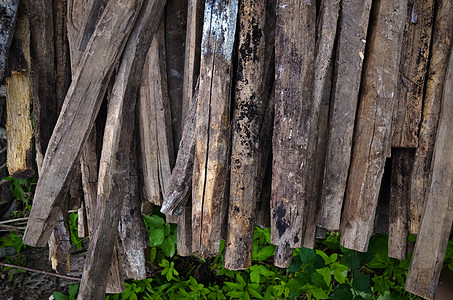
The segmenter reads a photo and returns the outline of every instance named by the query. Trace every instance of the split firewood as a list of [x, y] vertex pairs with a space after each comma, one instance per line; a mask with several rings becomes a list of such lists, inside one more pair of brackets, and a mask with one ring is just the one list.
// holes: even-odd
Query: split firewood
[[190, 199], [184, 207], [182, 213], [178, 216], [177, 231], [177, 249], [178, 255], [183, 256], [188, 256], [192, 255], [192, 207]]
[[[107, 271], [111, 264], [117, 229], [124, 197], [127, 192], [124, 180], [128, 175], [129, 168], [123, 169], [130, 161], [129, 152], [131, 151], [132, 135], [135, 119], [130, 117], [135, 115], [135, 104], [144, 67], [146, 56], [159, 23], [162, 18], [165, 1], [149, 1], [144, 3], [136, 2], [136, 13], [141, 12], [136, 22], [132, 19], [135, 24], [124, 51], [109, 103], [99, 171], [97, 201], [95, 221], [95, 229], [92, 235], [78, 295], [78, 299], [101, 299], [106, 291], [106, 277], [102, 275]], [[112, 2], [108, 2], [104, 12], [104, 16], [111, 7]], [[121, 14], [124, 18], [124, 6]], [[128, 6], [131, 10], [135, 6]], [[97, 36], [95, 31], [93, 37]]]
[[118, 2], [114, 1], [109, 1], [98, 23], [77, 70], [67, 95], [58, 120], [50, 140], [43, 163], [41, 175], [36, 188], [34, 203], [27, 228], [24, 235], [24, 243], [34, 246], [45, 246], [56, 223], [56, 216], [59, 205], [59, 200], [65, 193], [73, 172], [74, 167], [79, 158], [81, 150], [93, 125], [115, 63], [124, 47], [138, 13], [143, 0]]
[[274, 257], [274, 265], [280, 268], [287, 268], [291, 265], [293, 254], [293, 249], [288, 247], [282, 246], [276, 246]]
[[401, 51], [401, 39], [404, 27], [407, 1], [393, 1], [385, 0], [380, 3], [372, 13], [374, 20], [369, 42], [369, 51], [367, 55], [361, 95], [358, 111], [351, 162], [341, 224], [341, 246], [359, 251], [366, 252], [373, 227], [378, 197], [386, 159], [390, 154], [390, 137], [393, 103], [398, 73], [398, 64]]
[[1, 2], [0, 3], [0, 24], [2, 29], [0, 32], [0, 82], [3, 82], [4, 77], [7, 66], [8, 55], [8, 51], [10, 47], [14, 34], [19, 4], [19, 0], [6, 0]]
[[440, 1], [437, 5], [436, 17], [434, 22], [434, 27], [431, 53], [429, 63], [429, 69], [427, 77], [423, 105], [422, 119], [418, 139], [418, 143], [416, 151], [410, 185], [410, 223], [409, 230], [411, 234], [417, 234], [420, 223], [420, 219], [425, 206], [425, 202], [431, 181], [432, 158], [439, 117], [442, 94], [447, 65], [453, 36], [453, 19], [450, 17], [453, 13], [453, 3], [450, 1]]
[[32, 123], [30, 118], [31, 104], [31, 86], [30, 67], [31, 63], [30, 50], [30, 31], [28, 17], [28, 4], [25, 2], [20, 5], [19, 14], [13, 40], [9, 53], [9, 74], [6, 80], [6, 105], [7, 115], [6, 134], [8, 142], [7, 145], [7, 166], [10, 176], [18, 178], [31, 178], [35, 173], [33, 154], [33, 134]]
[[280, 246], [295, 248], [301, 247], [304, 233], [304, 219], [305, 205], [309, 184], [308, 179], [311, 175], [313, 164], [312, 149], [308, 148], [316, 144], [316, 140], [309, 140], [317, 124], [314, 120], [317, 113], [312, 100], [313, 74], [315, 58], [316, 18], [316, 5], [310, 1], [301, 2], [292, 0], [279, 2], [276, 8], [277, 14], [275, 40], [275, 114], [273, 133], [273, 152], [271, 210], [271, 243]]
[[238, 5], [237, 1], [206, 0], [205, 5], [204, 22], [201, 52], [199, 94], [197, 106], [195, 153], [194, 162], [192, 200], [192, 220], [193, 224], [192, 241], [193, 252], [204, 257], [218, 254], [222, 230], [224, 226], [228, 201], [225, 196], [227, 187], [230, 140], [230, 107], [233, 65], [232, 61], [233, 49], [236, 31]]
[[453, 196], [451, 187], [453, 184], [453, 158], [451, 151], [453, 144], [453, 53], [451, 49], [449, 59], [442, 97], [442, 101], [438, 129], [433, 152], [432, 167], [432, 181], [428, 192], [424, 211], [422, 217], [416, 243], [406, 281], [406, 290], [426, 299], [433, 299], [439, 279], [450, 233], [453, 221]]
[[337, 28], [340, 6], [339, 2], [335, 0], [323, 0], [321, 4], [317, 28], [316, 51], [314, 66], [314, 76], [311, 115], [311, 123], [313, 124], [309, 134], [308, 141], [316, 141], [313, 144], [308, 146], [308, 155], [311, 159], [306, 162], [311, 165], [310, 167], [311, 171], [307, 178], [309, 182], [305, 198], [306, 206], [304, 213], [304, 230], [302, 244], [304, 247], [313, 248], [315, 243], [318, 219], [318, 215], [321, 191], [321, 184], [323, 177], [324, 165], [326, 150], [326, 136], [328, 120], [328, 115], [330, 99], [331, 82], [333, 75], [333, 61], [334, 45]]
[[322, 185], [321, 208], [319, 219], [319, 225], [331, 231], [338, 231], [340, 227], [341, 214], [346, 186], [351, 154], [354, 125], [356, 114], [357, 101], [359, 93], [365, 49], [371, 4], [372, 0], [359, 1], [345, 0], [341, 2], [342, 9], [339, 24], [339, 33], [335, 67], [336, 79], [332, 93], [332, 104], [329, 122], [328, 143], [326, 153], [324, 176]]
[[258, 172], [262, 170], [261, 166], [265, 166], [266, 158], [261, 162], [262, 155], [260, 153], [264, 146], [260, 135], [269, 97], [265, 94], [265, 73], [267, 72], [265, 63], [268, 58], [264, 56], [265, 50], [265, 39], [266, 1], [262, 0], [257, 1], [245, 0], [239, 2], [239, 24], [238, 64], [234, 94], [232, 126], [232, 139], [230, 185], [230, 195], [229, 200], [227, 237], [225, 247], [225, 268], [236, 270], [250, 268], [252, 261], [252, 253], [254, 222], [254, 217], [261, 184], [258, 184]]
[[170, 103], [168, 95], [167, 78], [165, 60], [164, 24], [162, 21], [159, 29], [155, 36], [148, 53], [144, 68], [143, 76], [141, 80], [140, 93], [138, 105], [139, 112], [140, 148], [144, 189], [143, 193], [146, 201], [156, 205], [162, 205], [162, 196], [168, 188], [168, 183], [174, 163], [174, 151], [172, 133]]

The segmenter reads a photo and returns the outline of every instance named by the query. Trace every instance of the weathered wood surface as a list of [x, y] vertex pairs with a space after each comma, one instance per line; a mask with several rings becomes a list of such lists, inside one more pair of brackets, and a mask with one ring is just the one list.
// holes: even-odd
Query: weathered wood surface
[[30, 55], [30, 30], [28, 18], [28, 6], [24, 3], [20, 5], [19, 14], [13, 39], [9, 54], [11, 58], [9, 61], [10, 76], [6, 79], [6, 102], [7, 114], [6, 133], [8, 142], [7, 145], [7, 166], [10, 176], [21, 178], [27, 178], [32, 177], [35, 173], [33, 154], [33, 134], [32, 123], [30, 119], [31, 100]]
[[311, 174], [313, 157], [308, 156], [311, 152], [308, 145], [316, 144], [316, 140], [310, 141], [312, 131], [318, 124], [312, 123], [314, 104], [312, 100], [312, 95], [315, 54], [316, 24], [316, 5], [310, 1], [301, 2], [290, 0], [288, 1], [280, 1], [276, 7], [277, 14], [275, 40], [275, 112], [272, 147], [273, 152], [271, 208], [271, 243], [280, 246], [295, 248], [301, 247], [304, 233], [303, 227], [306, 198], [309, 190], [307, 180]]
[[92, 127], [114, 65], [123, 49], [142, 2], [141, 0], [116, 2], [109, 1], [101, 17], [79, 65], [72, 83], [67, 95], [58, 120], [52, 135], [43, 163], [41, 175], [36, 188], [34, 203], [30, 216], [30, 223], [34, 226], [27, 226], [24, 236], [24, 243], [35, 246], [41, 246], [45, 245], [55, 224], [55, 216], [58, 210], [59, 203], [58, 199], [64, 194], [71, 177], [73, 169], [79, 158], [82, 147]]
[[266, 60], [270, 58], [265, 56], [265, 40], [266, 0], [248, 0], [239, 2], [238, 26], [239, 36], [237, 69], [233, 103], [232, 132], [231, 168], [230, 175], [230, 191], [224, 263], [226, 268], [234, 270], [247, 269], [252, 265], [252, 256], [253, 234], [256, 209], [261, 185], [258, 173], [266, 163], [267, 155], [261, 162], [262, 156], [260, 152], [269, 145], [262, 145], [261, 135], [262, 127], [269, 97], [265, 94], [265, 87]]
[[410, 207], [410, 225], [409, 229], [411, 234], [417, 234], [420, 224], [420, 220], [424, 207], [427, 192], [430, 186], [431, 166], [432, 156], [439, 118], [440, 106], [446, 71], [446, 68], [453, 39], [453, 20], [451, 16], [453, 13], [453, 3], [450, 1], [439, 1], [434, 24], [431, 53], [424, 97], [423, 102], [423, 111], [413, 169], [411, 176]]
[[314, 248], [321, 196], [321, 186], [324, 172], [324, 165], [326, 150], [326, 137], [331, 87], [331, 82], [333, 75], [333, 56], [335, 39], [339, 14], [340, 6], [339, 2], [334, 0], [326, 0], [321, 2], [320, 13], [317, 26], [316, 50], [314, 66], [314, 76], [311, 115], [311, 121], [312, 126], [308, 140], [313, 141], [308, 147], [308, 157], [312, 158], [306, 163], [310, 164], [311, 174], [307, 176], [308, 184], [306, 196], [306, 208], [304, 214], [304, 230], [302, 242], [303, 247]]
[[390, 154], [390, 135], [394, 96], [397, 87], [398, 65], [401, 49], [401, 37], [403, 32], [407, 1], [381, 1], [380, 5], [376, 5], [376, 10], [372, 12], [374, 17], [369, 48], [362, 85], [362, 91], [359, 103], [351, 162], [341, 224], [341, 246], [363, 252], [367, 251], [370, 236], [372, 231], [380, 186], [386, 159]]
[[17, 16], [19, 4], [19, 0], [5, 0], [0, 3], [0, 29], [0, 82], [3, 82], [4, 77], [7, 65], [8, 53], [9, 48], [13, 39]]
[[58, 215], [58, 220], [57, 224], [50, 237], [49, 242], [49, 259], [52, 265], [52, 269], [56, 271], [59, 274], [67, 274], [70, 270], [71, 255], [70, 251], [71, 249], [70, 235], [67, 224], [67, 215], [65, 219], [62, 209]]
[[140, 91], [139, 104], [139, 121], [142, 170], [144, 183], [144, 192], [145, 200], [153, 204], [158, 205], [162, 205], [162, 196], [168, 188], [168, 184], [174, 163], [174, 152], [171, 121], [170, 100], [168, 96], [167, 77], [165, 61], [164, 23], [162, 22], [149, 50], [145, 65]]
[[436, 139], [433, 153], [432, 166], [432, 181], [428, 192], [424, 211], [422, 217], [416, 243], [406, 281], [406, 290], [427, 299], [433, 299], [439, 278], [453, 221], [453, 196], [451, 187], [453, 184], [453, 158], [451, 151], [453, 143], [453, 52], [450, 50], [448, 66], [442, 97], [441, 111]]
[[227, 202], [225, 196], [228, 173], [228, 157], [230, 145], [230, 100], [233, 65], [232, 60], [234, 39], [235, 37], [238, 5], [237, 1], [228, 1], [206, 0], [205, 5], [204, 24], [201, 51], [199, 94], [197, 105], [196, 134], [192, 198], [192, 211], [193, 233], [192, 248], [194, 253], [204, 256], [217, 255], [219, 249], [222, 227], [226, 216]]
[[282, 246], [277, 246], [275, 250], [274, 259], [274, 265], [280, 268], [288, 268], [291, 264], [292, 259], [293, 255], [293, 249], [288, 247]]
[[338, 231], [340, 227], [341, 214], [344, 198], [350, 161], [356, 111], [362, 73], [370, 11], [372, 0], [361, 1], [345, 0], [341, 2], [342, 7], [339, 25], [339, 31], [335, 69], [336, 76], [332, 89], [332, 106], [329, 120], [328, 139], [326, 154], [326, 162], [322, 186], [321, 207], [319, 219], [319, 225], [331, 231]]
[[427, 72], [432, 29], [434, 14], [434, 1], [418, 0], [410, 0], [408, 3], [406, 21], [402, 42], [402, 50], [400, 62], [400, 67], [398, 79], [398, 87], [395, 92], [395, 97], [394, 112], [392, 124], [392, 147], [407, 148], [416, 148], [418, 143], [418, 136], [421, 118], [423, 97], [425, 85], [426, 72]]
[[410, 193], [409, 180], [412, 169], [413, 159], [415, 150], [396, 148], [392, 150], [391, 184], [389, 208], [389, 228], [388, 251], [389, 257], [401, 259], [405, 259], [407, 254], [407, 244], [409, 229], [409, 195]]
[[[132, 117], [135, 113], [135, 104], [147, 53], [159, 23], [162, 17], [165, 1], [148, 1], [142, 6], [142, 2], [136, 2], [128, 8], [140, 11], [137, 21], [131, 20], [135, 24], [124, 51], [109, 103], [100, 164], [98, 181], [97, 205], [95, 219], [96, 227], [92, 236], [79, 290], [78, 299], [100, 299], [104, 297], [107, 281], [104, 275], [109, 268], [112, 261], [113, 250], [124, 196], [128, 192], [123, 178], [128, 177], [130, 159], [129, 155], [131, 150], [132, 136], [135, 121]], [[112, 2], [108, 2], [103, 14], [108, 11]], [[119, 5], [117, 9], [125, 10]], [[95, 31], [93, 37], [97, 36]]]

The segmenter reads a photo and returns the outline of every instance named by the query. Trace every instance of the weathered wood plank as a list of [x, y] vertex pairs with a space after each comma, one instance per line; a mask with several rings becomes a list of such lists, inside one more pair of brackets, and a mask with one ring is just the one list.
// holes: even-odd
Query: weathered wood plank
[[288, 247], [282, 246], [277, 246], [275, 251], [274, 258], [274, 265], [280, 268], [287, 268], [291, 265], [293, 254], [293, 249]]
[[407, 246], [409, 219], [409, 180], [412, 169], [413, 159], [415, 151], [408, 149], [394, 148], [396, 149], [392, 149], [391, 186], [389, 208], [389, 228], [388, 251], [389, 258], [390, 257], [401, 259], [405, 259], [407, 254]]
[[362, 84], [362, 92], [359, 104], [351, 162], [341, 224], [341, 246], [363, 252], [367, 251], [370, 236], [372, 231], [380, 186], [386, 159], [390, 154], [390, 136], [394, 97], [398, 73], [398, 64], [401, 51], [401, 39], [404, 27], [407, 1], [392, 1], [384, 0], [374, 7], [373, 15], [374, 19], [369, 44], [369, 50], [367, 54], [364, 77]]
[[398, 87], [395, 93], [395, 101], [392, 125], [392, 146], [402, 148], [416, 148], [418, 143], [418, 136], [420, 125], [425, 81], [428, 64], [429, 52], [434, 14], [434, 0], [410, 0], [408, 3], [408, 9], [402, 43], [402, 50], [400, 64], [400, 69], [398, 79]]
[[237, 69], [233, 103], [231, 164], [230, 179], [230, 194], [229, 201], [227, 233], [224, 262], [226, 268], [234, 270], [246, 269], [250, 267], [252, 262], [252, 254], [254, 219], [261, 183], [258, 183], [258, 173], [266, 163], [261, 162], [261, 151], [263, 147], [260, 136], [267, 106], [267, 96], [265, 92], [265, 61], [270, 58], [265, 57], [265, 40], [266, 0], [245, 0], [239, 2], [238, 16], [239, 36]]
[[64, 193], [70, 180], [75, 165], [79, 158], [82, 147], [92, 127], [115, 63], [124, 46], [143, 0], [131, 1], [109, 1], [101, 17], [83, 56], [65, 100], [61, 113], [50, 140], [43, 163], [41, 175], [36, 188], [34, 203], [27, 228], [24, 235], [24, 243], [35, 246], [41, 246], [45, 245], [56, 222], [55, 217], [59, 205], [58, 200]]
[[433, 153], [432, 166], [432, 181], [428, 192], [424, 211], [422, 217], [416, 243], [406, 281], [406, 290], [427, 299], [433, 299], [439, 279], [447, 245], [453, 221], [453, 196], [451, 187], [453, 184], [453, 158], [451, 151], [453, 143], [453, 51], [450, 51], [448, 66], [442, 96], [442, 100], [438, 129]]
[[418, 140], [418, 144], [415, 156], [413, 171], [411, 175], [410, 214], [410, 226], [409, 230], [411, 234], [417, 234], [420, 224], [420, 220], [424, 207], [427, 192], [430, 186], [431, 166], [432, 156], [439, 117], [441, 99], [446, 71], [445, 67], [448, 63], [448, 59], [453, 37], [453, 20], [451, 16], [453, 13], [453, 3], [450, 1], [439, 1], [434, 24], [434, 28], [432, 40], [432, 46], [423, 104], [422, 120]]
[[[99, 170], [97, 204], [95, 220], [96, 226], [90, 244], [79, 290], [78, 299], [100, 299], [104, 297], [107, 281], [104, 275], [110, 266], [112, 259], [114, 244], [124, 196], [128, 192], [124, 180], [130, 170], [127, 166], [130, 162], [129, 154], [131, 150], [132, 135], [135, 119], [130, 117], [135, 115], [135, 104], [144, 67], [145, 59], [153, 38], [163, 14], [165, 1], [147, 1], [140, 10], [142, 3], [136, 2], [136, 10], [140, 12], [135, 24], [124, 51], [109, 103]], [[104, 15], [110, 7], [110, 1], [104, 11]]]
[[313, 75], [315, 56], [316, 22], [316, 6], [314, 1], [306, 1], [302, 2], [290, 0], [286, 1], [279, 1], [276, 7], [277, 16], [275, 38], [275, 114], [272, 147], [273, 152], [271, 208], [271, 243], [280, 246], [295, 248], [301, 247], [303, 235], [303, 218], [305, 209], [306, 193], [308, 189], [308, 181], [311, 171], [313, 157], [310, 157], [309, 145], [316, 145], [316, 141], [309, 141], [312, 131], [317, 124], [312, 122], [314, 106], [312, 99]]
[[332, 94], [332, 104], [329, 123], [328, 143], [326, 153], [326, 162], [322, 187], [321, 206], [319, 221], [319, 225], [331, 231], [338, 231], [340, 227], [341, 214], [346, 186], [351, 154], [355, 117], [361, 79], [371, 4], [372, 0], [359, 1], [343, 0], [339, 27], [338, 45], [336, 50], [335, 79]]
[[31, 63], [30, 48], [30, 30], [28, 18], [28, 7], [27, 3], [21, 3], [19, 10], [19, 14], [17, 18], [17, 24], [9, 54], [10, 55], [9, 66], [11, 74], [6, 80], [6, 106], [7, 114], [6, 133], [8, 142], [7, 145], [7, 166], [10, 176], [21, 178], [27, 178], [32, 177], [35, 173], [33, 154], [33, 134], [32, 123], [30, 119], [31, 103], [31, 88], [30, 67]]
[[220, 243], [222, 225], [225, 219], [227, 206], [227, 201], [225, 197], [228, 168], [230, 141], [230, 98], [232, 82], [232, 55], [235, 36], [238, 5], [237, 1], [206, 0], [205, 7], [200, 74], [199, 94], [197, 107], [195, 155], [194, 164], [192, 199], [192, 217], [193, 227], [192, 244], [193, 252], [204, 256], [217, 255]]
[[14, 34], [14, 29], [15, 29], [18, 10], [19, 4], [19, 0], [7, 0], [0, 2], [0, 29], [1, 27], [0, 34], [0, 82], [3, 82], [4, 77], [7, 65], [8, 53], [9, 48], [11, 44]]

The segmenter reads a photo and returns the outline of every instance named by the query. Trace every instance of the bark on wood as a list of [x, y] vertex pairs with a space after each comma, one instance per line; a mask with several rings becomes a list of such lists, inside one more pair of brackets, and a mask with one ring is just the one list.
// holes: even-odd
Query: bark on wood
[[8, 53], [9, 48], [13, 39], [17, 16], [19, 4], [19, 0], [5, 0], [0, 3], [0, 53], [0, 83], [3, 82], [4, 77], [7, 65]]
[[427, 196], [424, 213], [423, 213], [415, 247], [405, 286], [406, 290], [427, 299], [433, 299], [439, 278], [453, 220], [453, 196], [451, 188], [453, 181], [453, 157], [450, 152], [453, 146], [453, 100], [452, 96], [453, 92], [453, 51], [451, 51], [442, 97], [441, 111], [432, 162], [432, 181]]
[[180, 256], [187, 256], [192, 255], [192, 208], [191, 201], [186, 203], [182, 212], [178, 217], [177, 232], [177, 251]]
[[303, 222], [306, 202], [308, 198], [308, 179], [312, 171], [312, 149], [308, 147], [316, 144], [316, 140], [311, 141], [312, 131], [316, 129], [317, 122], [312, 123], [317, 113], [316, 108], [312, 100], [313, 74], [313, 67], [315, 59], [316, 17], [316, 5], [310, 1], [301, 2], [289, 0], [290, 1], [280, 1], [276, 8], [277, 16], [275, 39], [275, 57], [276, 61], [275, 88], [275, 114], [273, 134], [273, 168], [271, 210], [271, 243], [280, 246], [295, 248], [301, 247], [304, 233]]
[[401, 259], [405, 259], [407, 252], [407, 246], [409, 218], [409, 180], [413, 162], [414, 152], [410, 149], [392, 149], [392, 162], [391, 173], [392, 171], [389, 212], [389, 228], [388, 253], [389, 257]]
[[52, 267], [58, 274], [66, 274], [69, 272], [70, 268], [71, 255], [70, 250], [71, 250], [70, 235], [68, 228], [65, 223], [65, 218], [62, 210], [58, 215], [58, 220], [57, 224], [50, 237], [49, 242], [49, 260], [51, 261]]
[[424, 207], [427, 192], [430, 186], [431, 166], [432, 156], [439, 117], [441, 99], [446, 71], [445, 67], [448, 63], [448, 59], [452, 43], [453, 33], [453, 20], [451, 16], [453, 13], [453, 3], [450, 1], [439, 1], [434, 26], [432, 47], [424, 97], [422, 119], [418, 140], [418, 144], [415, 156], [414, 165], [411, 177], [410, 212], [410, 234], [417, 234], [420, 224], [420, 220]]
[[[107, 278], [103, 276], [111, 264], [114, 245], [123, 199], [127, 193], [128, 184], [123, 181], [128, 175], [130, 160], [129, 154], [131, 149], [132, 135], [135, 119], [129, 117], [135, 115], [135, 104], [146, 56], [155, 32], [162, 17], [165, 1], [151, 1], [144, 3], [124, 51], [109, 103], [100, 164], [97, 203], [97, 210], [95, 218], [95, 228], [89, 248], [78, 295], [78, 299], [103, 299], [106, 288]], [[136, 9], [140, 11], [141, 3], [136, 2]], [[104, 10], [104, 14], [110, 7], [110, 1]]]
[[324, 174], [321, 201], [322, 208], [320, 214], [319, 225], [331, 231], [338, 231], [340, 227], [341, 212], [346, 188], [346, 182], [350, 161], [355, 117], [361, 79], [370, 10], [372, 1], [368, 0], [358, 2], [353, 0], [343, 0], [339, 28], [338, 44], [336, 51], [335, 80], [332, 93], [332, 106], [329, 123], [328, 143], [326, 153], [326, 162]]
[[401, 50], [401, 38], [404, 27], [407, 1], [389, 1], [385, 0], [376, 5], [372, 15], [375, 17], [370, 38], [361, 96], [357, 118], [357, 124], [354, 136], [354, 142], [341, 226], [341, 243], [344, 247], [363, 252], [367, 251], [370, 236], [372, 231], [380, 186], [386, 159], [390, 154], [390, 136], [394, 94], [396, 90], [399, 57]]
[[228, 154], [230, 146], [230, 134], [229, 130], [230, 116], [230, 97], [232, 82], [232, 55], [235, 35], [238, 6], [237, 1], [206, 0], [205, 7], [200, 74], [199, 94], [197, 108], [195, 153], [193, 179], [192, 204], [193, 239], [192, 244], [193, 252], [203, 256], [218, 255], [222, 226], [225, 219], [228, 200], [225, 196], [228, 173]]
[[409, 0], [405, 28], [403, 36], [400, 69], [398, 79], [398, 87], [395, 93], [395, 99], [394, 112], [392, 124], [392, 146], [403, 148], [416, 148], [418, 143], [418, 138], [422, 109], [422, 105], [429, 54], [434, 13], [434, 1], [416, 0]]
[[291, 264], [292, 259], [293, 255], [293, 249], [288, 247], [282, 246], [277, 246], [275, 251], [274, 258], [274, 265], [280, 268], [288, 268]]
[[52, 135], [43, 163], [41, 177], [38, 182], [36, 190], [34, 204], [30, 216], [30, 224], [34, 226], [28, 226], [24, 236], [24, 243], [35, 246], [45, 246], [56, 221], [55, 216], [58, 210], [58, 199], [65, 193], [75, 165], [79, 158], [82, 147], [92, 127], [114, 65], [123, 49], [142, 2], [141, 0], [133, 1], [109, 1], [97, 25], [86, 51], [83, 56], [65, 100], [63, 108]]
[[266, 63], [264, 29], [266, 17], [266, 1], [262, 0], [255, 1], [249, 0], [239, 1], [239, 23], [238, 68], [236, 74], [233, 115], [232, 122], [233, 126], [232, 139], [229, 206], [228, 213], [227, 237], [225, 247], [225, 267], [232, 270], [237, 270], [249, 268], [252, 262], [252, 253], [254, 218], [261, 182], [258, 183], [258, 173], [266, 163], [261, 162], [261, 151], [264, 146], [260, 137], [268, 98], [265, 92], [265, 61]]
[[171, 121], [170, 101], [168, 97], [166, 73], [165, 56], [164, 23], [162, 22], [149, 50], [145, 65], [140, 91], [139, 106], [140, 141], [141, 152], [142, 168], [144, 180], [144, 194], [146, 201], [156, 205], [162, 205], [162, 196], [168, 188], [168, 185], [174, 163], [174, 152]]
[[20, 5], [19, 15], [17, 21], [17, 26], [10, 51], [10, 64], [11, 76], [6, 79], [6, 92], [7, 114], [6, 133], [8, 142], [7, 145], [7, 165], [10, 176], [21, 178], [28, 178], [33, 176], [35, 172], [33, 158], [33, 133], [32, 124], [30, 119], [31, 107], [31, 89], [30, 66], [30, 31], [28, 19], [28, 7], [26, 2]]

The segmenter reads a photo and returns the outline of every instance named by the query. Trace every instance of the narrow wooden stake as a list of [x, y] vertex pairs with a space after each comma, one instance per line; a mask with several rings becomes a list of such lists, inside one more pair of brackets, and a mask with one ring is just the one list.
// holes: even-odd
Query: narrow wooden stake
[[61, 113], [54, 130], [43, 163], [41, 176], [38, 182], [35, 194], [34, 203], [30, 216], [30, 221], [24, 236], [24, 243], [34, 246], [45, 246], [54, 227], [59, 204], [58, 199], [64, 195], [70, 181], [74, 167], [79, 158], [81, 150], [95, 120], [109, 79], [115, 63], [123, 49], [131, 30], [143, 0], [131, 1], [109, 1], [97, 25], [86, 51], [83, 56], [65, 100]]
[[359, 251], [366, 252], [373, 227], [378, 196], [386, 159], [390, 154], [390, 135], [394, 96], [397, 88], [396, 84], [398, 72], [398, 65], [401, 48], [401, 38], [404, 27], [404, 19], [407, 1], [398, 1], [382, 0], [373, 12], [374, 21], [370, 38], [369, 53], [367, 53], [366, 63], [355, 133], [349, 175], [341, 224], [341, 246]]
[[295, 248], [301, 247], [304, 233], [303, 222], [309, 182], [307, 181], [312, 172], [311, 151], [308, 146], [316, 145], [316, 140], [308, 140], [312, 137], [312, 132], [317, 126], [317, 120], [313, 123], [315, 115], [310, 112], [316, 109], [312, 100], [313, 81], [315, 54], [316, 24], [316, 6], [314, 1], [303, 1], [287, 0], [280, 1], [276, 7], [277, 14], [275, 40], [275, 114], [272, 147], [273, 152], [271, 208], [271, 243], [280, 246]]
[[452, 44], [453, 26], [453, 19], [450, 17], [453, 13], [453, 3], [450, 1], [439, 1], [434, 24], [434, 28], [432, 40], [432, 46], [423, 104], [422, 120], [419, 134], [413, 169], [411, 176], [410, 205], [410, 225], [409, 230], [411, 234], [417, 234], [420, 224], [421, 216], [424, 209], [427, 195], [431, 182], [430, 178], [431, 174], [432, 158], [439, 117], [442, 93], [449, 55]]
[[293, 249], [291, 248], [286, 247], [282, 246], [277, 246], [275, 251], [274, 258], [274, 265], [280, 268], [287, 268], [291, 265], [293, 254]]
[[230, 141], [230, 97], [232, 82], [232, 58], [236, 29], [238, 5], [237, 1], [206, 0], [205, 7], [200, 74], [199, 94], [197, 108], [195, 153], [193, 177], [192, 204], [192, 220], [193, 224], [192, 241], [192, 251], [205, 257], [218, 254], [223, 223], [226, 215], [227, 201], [225, 197], [228, 168]]
[[335, 66], [336, 78], [332, 93], [332, 105], [330, 114], [324, 176], [322, 185], [321, 206], [319, 221], [319, 225], [330, 231], [338, 231], [340, 227], [341, 214], [350, 162], [356, 110], [359, 93], [365, 50], [370, 11], [372, 0], [361, 1], [345, 0], [341, 2], [341, 16], [339, 24], [339, 33]]
[[0, 82], [4, 82], [3, 81], [6, 69], [6, 64], [8, 57], [8, 51], [12, 41], [14, 33], [16, 22], [19, 3], [19, 0], [5, 0], [0, 3], [0, 12], [1, 10], [0, 19], [0, 24], [2, 29], [0, 33]]
[[433, 300], [437, 286], [453, 221], [453, 196], [451, 187], [453, 184], [453, 158], [451, 151], [453, 144], [453, 53], [450, 49], [450, 54], [447, 72], [442, 97], [441, 110], [432, 163], [432, 181], [428, 192], [424, 211], [422, 217], [416, 243], [406, 281], [406, 290], [421, 297]]

